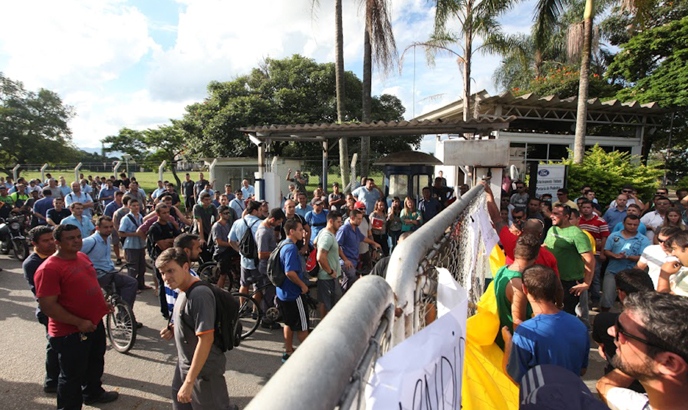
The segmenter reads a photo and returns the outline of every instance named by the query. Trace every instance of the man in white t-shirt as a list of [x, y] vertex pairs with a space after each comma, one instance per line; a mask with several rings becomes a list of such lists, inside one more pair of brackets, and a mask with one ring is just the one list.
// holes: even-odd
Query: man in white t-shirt
[[658, 245], [652, 245], [645, 248], [636, 266], [642, 270], [648, 269], [648, 273], [656, 290], [658, 287], [658, 282], [662, 265], [667, 261], [667, 259], [671, 254], [671, 250], [666, 241], [681, 231], [680, 228], [674, 227], [663, 227], [658, 234]]
[[655, 206], [655, 210], [646, 214], [641, 218], [641, 222], [644, 223], [648, 230], [646, 235], [651, 242], [654, 237], [664, 223], [665, 216], [671, 205], [670, 200], [666, 197], [660, 196], [655, 198], [654, 202]]
[[615, 367], [627, 375], [640, 381], [647, 393], [643, 394], [617, 386], [614, 379], [603, 377], [597, 384], [600, 395], [611, 409], [682, 409], [686, 407], [686, 392], [688, 388], [688, 346], [685, 342], [688, 338], [688, 318], [685, 314], [688, 310], [688, 298], [659, 292], [637, 292], [628, 296], [624, 301], [624, 310], [617, 320], [616, 324], [608, 329], [609, 335], [615, 338], [617, 353], [611, 362]]

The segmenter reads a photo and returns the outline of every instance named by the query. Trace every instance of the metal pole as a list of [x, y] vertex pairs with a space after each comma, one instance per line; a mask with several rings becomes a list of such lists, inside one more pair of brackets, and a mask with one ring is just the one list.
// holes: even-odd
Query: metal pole
[[82, 166], [82, 164], [80, 161], [74, 169], [75, 181], [81, 184], [81, 182], [79, 178], [79, 172]]
[[167, 162], [165, 159], [160, 165], [158, 171], [159, 180], [161, 181], [163, 180], [164, 170], [167, 163]]
[[[381, 277], [371, 275], [360, 278], [294, 353], [248, 405], [245, 409], [260, 410], [266, 409], [277, 410], [315, 410], [335, 408], [368, 347], [370, 338], [376, 334], [383, 317], [391, 318], [393, 299], [392, 292], [388, 284]], [[318, 392], [318, 400], [304, 400], [303, 389], [295, 387], [307, 382], [312, 390]]]
[[15, 182], [16, 183], [17, 178], [18, 178], [20, 166], [18, 163], [12, 170], [13, 174], [13, 179]]
[[48, 165], [47, 163], [43, 165], [40, 170], [41, 172], [41, 183], [44, 183], [45, 181], [45, 172], [48, 167]]
[[113, 170], [113, 174], [114, 174], [116, 178], [117, 176], [118, 171], [122, 164], [121, 161], [117, 161], [114, 163]]
[[322, 165], [322, 177], [321, 179], [323, 191], [326, 193], [328, 188], [328, 142], [326, 138], [322, 143], [323, 152]]

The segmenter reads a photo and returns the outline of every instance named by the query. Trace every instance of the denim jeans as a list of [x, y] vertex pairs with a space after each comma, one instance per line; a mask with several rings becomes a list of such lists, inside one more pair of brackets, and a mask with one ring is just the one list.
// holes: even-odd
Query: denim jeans
[[104, 370], [104, 356], [106, 348], [105, 330], [101, 319], [98, 324], [96, 330], [90, 333], [74, 333], [66, 336], [56, 337], [50, 337], [49, 341], [53, 349], [57, 352], [61, 372], [58, 381], [57, 408], [66, 410], [81, 409], [84, 398], [95, 398], [100, 396], [105, 392], [102, 386], [101, 378]]

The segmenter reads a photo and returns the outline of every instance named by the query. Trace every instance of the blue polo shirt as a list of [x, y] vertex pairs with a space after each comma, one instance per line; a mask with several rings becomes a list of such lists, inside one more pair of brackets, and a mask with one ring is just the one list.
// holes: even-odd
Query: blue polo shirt
[[[638, 233], [645, 235], [646, 235], [647, 231], [647, 229], [644, 223], [640, 222], [638, 228]], [[624, 229], [624, 227], [623, 222], [619, 222], [614, 227], [612, 231], [613, 232], [618, 232]]]
[[311, 244], [317, 236], [320, 230], [326, 227], [327, 223], [327, 215], [328, 211], [324, 210], [319, 213], [320, 214], [311, 211], [306, 214], [304, 218], [308, 224], [311, 228]]
[[[651, 244], [648, 238], [639, 232], [634, 236], [630, 238], [624, 238], [621, 232], [613, 232], [607, 239], [604, 250], [605, 249], [617, 254], [623, 252], [627, 255], [632, 256], [641, 256], [644, 249]], [[636, 262], [629, 259], [609, 259], [606, 272], [615, 274], [625, 269], [632, 269], [636, 264]]]
[[[131, 212], [121, 217], [119, 231], [121, 232], [134, 233], [143, 222], [143, 218], [140, 214], [136, 218]], [[122, 249], [145, 249], [145, 240], [140, 237], [136, 236], [137, 237], [132, 236], [130, 237], [126, 237]]]
[[91, 235], [95, 228], [95, 227], [90, 219], [83, 214], [81, 220], [79, 220], [73, 215], [71, 215], [62, 219], [60, 223], [62, 225], [72, 225], [77, 226], [80, 230], [83, 239]]
[[624, 218], [628, 215], [626, 210], [620, 211], [615, 207], [606, 211], [603, 217], [603, 219], [607, 222], [608, 226], [612, 227], [617, 225], [617, 223], [622, 222]]
[[110, 256], [111, 242], [111, 237], [107, 236], [107, 242], [97, 231], [95, 233], [84, 239], [83, 239], [81, 252], [85, 253], [88, 256], [97, 272], [99, 278], [103, 276], [106, 273], [115, 271], [115, 267]]
[[[349, 261], [350, 261], [355, 265], [358, 260], [359, 252], [359, 245], [365, 238], [358, 228], [353, 229], [353, 225], [351, 225], [350, 220], [347, 220], [340, 228], [337, 232], [336, 237], [338, 243], [343, 253]], [[343, 261], [339, 262], [343, 265]]]
[[124, 205], [120, 204], [122, 203], [118, 204], [113, 200], [105, 207], [104, 211], [104, 215], [108, 216], [112, 218], [114, 214], [115, 211], [119, 209]]
[[313, 211], [313, 207], [312, 206], [308, 204], [304, 207], [300, 207], [302, 206], [300, 204], [295, 207], [295, 212], [299, 215], [304, 218], [306, 217], [307, 213]]
[[[40, 199], [34, 203], [33, 208], [33, 212], [38, 213], [45, 217], [47, 216], [47, 210], [54, 208], [52, 203], [53, 199], [52, 195], [44, 198]], [[40, 225], [45, 225], [47, 222], [43, 219], [36, 218], [37, 223]]]
[[[280, 250], [280, 261], [284, 268], [284, 272], [294, 271], [298, 273], [300, 279], [305, 283], [307, 283], [304, 275], [304, 271], [302, 263], [302, 259], [299, 254], [297, 247], [289, 238], [285, 239], [286, 243]], [[287, 277], [281, 287], [276, 287], [276, 293], [278, 298], [283, 301], [294, 301], [300, 296], [302, 292], [300, 287], [293, 282]]]
[[107, 188], [107, 184], [100, 190], [98, 198], [108, 197], [112, 197], [112, 199], [102, 201], [104, 206], [106, 206], [109, 204], [114, 201], [114, 196], [118, 189], [114, 187], [114, 186], [110, 189]]

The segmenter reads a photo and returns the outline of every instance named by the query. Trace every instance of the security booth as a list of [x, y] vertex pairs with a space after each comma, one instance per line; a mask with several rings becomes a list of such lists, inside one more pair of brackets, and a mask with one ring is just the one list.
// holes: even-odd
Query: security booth
[[403, 201], [406, 196], [411, 196], [417, 199], [421, 197], [422, 189], [432, 185], [436, 165], [442, 165], [442, 162], [432, 155], [426, 153], [413, 151], [401, 151], [389, 155], [379, 159], [374, 164], [383, 166], [384, 182], [384, 193], [389, 206], [393, 197], [398, 197]]

